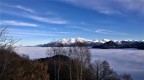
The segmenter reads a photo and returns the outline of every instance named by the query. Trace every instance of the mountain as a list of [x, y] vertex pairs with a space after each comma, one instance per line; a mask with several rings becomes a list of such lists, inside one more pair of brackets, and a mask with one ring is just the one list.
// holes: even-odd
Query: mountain
[[118, 42], [110, 41], [100, 45], [94, 46], [91, 48], [97, 48], [108, 49], [113, 48], [111, 49], [124, 48], [131, 48], [144, 49], [144, 41], [129, 41], [123, 40], [125, 41], [116, 41]]
[[94, 39], [96, 40], [91, 40], [83, 38], [77, 37], [79, 38], [75, 38], [63, 39], [55, 41], [45, 44], [38, 45], [36, 46], [45, 47], [53, 47], [51, 46], [56, 47], [67, 47], [74, 46], [78, 46], [79, 43], [81, 43], [85, 45], [83, 46], [87, 46], [95, 48], [135, 48], [144, 49], [144, 40], [140, 41], [134, 40], [112, 40], [106, 39], [100, 40]]
[[93, 46], [102, 44], [111, 40], [106, 39], [100, 40], [91, 40], [78, 37], [79, 38], [75, 38], [63, 39], [56, 41], [51, 42], [46, 44], [36, 45], [38, 46], [45, 47], [58, 46], [73, 46], [79, 44], [77, 43], [82, 43], [86, 45], [87, 46]]
[[96, 47], [101, 48], [106, 48], [104, 49], [113, 48], [119, 48], [119, 45], [113, 41], [109, 41], [105, 43]]

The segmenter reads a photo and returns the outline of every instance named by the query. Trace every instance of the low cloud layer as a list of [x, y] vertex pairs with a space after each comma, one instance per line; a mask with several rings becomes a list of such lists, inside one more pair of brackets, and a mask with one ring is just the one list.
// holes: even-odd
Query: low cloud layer
[[[107, 60], [110, 64], [111, 67], [116, 71], [118, 71], [118, 73], [127, 73], [131, 74], [134, 80], [143, 80], [144, 76], [143, 77], [144, 71], [144, 52], [143, 50], [127, 49], [91, 49], [90, 52], [91, 50], [91, 55], [92, 61], [95, 60]], [[24, 54], [29, 55], [30, 59], [33, 59], [44, 58], [48, 56], [47, 53], [48, 48], [40, 47], [19, 47], [21, 48], [17, 48], [16, 50], [20, 55]]]

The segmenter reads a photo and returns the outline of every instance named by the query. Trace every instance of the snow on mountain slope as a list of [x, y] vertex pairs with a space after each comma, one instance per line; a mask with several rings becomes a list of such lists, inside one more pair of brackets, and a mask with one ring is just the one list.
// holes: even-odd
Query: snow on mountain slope
[[[106, 39], [100, 40], [94, 39], [96, 40], [91, 40], [83, 38], [77, 37], [79, 38], [72, 38], [66, 39], [66, 38], [56, 41], [57, 42], [65, 44], [67, 44], [79, 42], [84, 43], [82, 42], [87, 42], [100, 43], [105, 43], [111, 41], [120, 43], [121, 41], [134, 42], [139, 40], [130, 40], [132, 39], [126, 40], [114, 40]], [[144, 40], [140, 40], [143, 42], [144, 42]]]
[[57, 42], [65, 44], [70, 44], [78, 42], [84, 43], [82, 42], [92, 41], [87, 39], [86, 39], [78, 37], [79, 38], [75, 38], [65, 39], [58, 40]]
[[77, 38], [70, 38], [66, 39], [66, 38], [52, 42], [42, 45], [44, 44], [41, 45], [44, 46], [70, 46], [74, 44], [80, 43], [84, 43], [86, 45], [91, 46], [95, 46], [106, 43], [110, 41], [113, 41], [115, 43], [120, 45], [121, 43], [121, 45], [125, 44], [123, 45], [128, 44], [129, 44], [137, 42], [144, 42], [144, 40], [139, 41], [137, 40], [129, 40], [131, 39], [125, 40], [112, 40], [106, 39], [100, 40], [94, 39], [96, 40], [91, 40], [79, 37]]

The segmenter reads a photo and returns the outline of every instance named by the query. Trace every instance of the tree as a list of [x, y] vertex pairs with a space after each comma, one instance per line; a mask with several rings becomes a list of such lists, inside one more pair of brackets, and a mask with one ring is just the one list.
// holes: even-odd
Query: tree
[[6, 33], [6, 28], [0, 30], [0, 80], [49, 80], [49, 76], [47, 72], [48, 68], [48, 66], [43, 63], [41, 63], [37, 61], [33, 61], [29, 60], [28, 56], [24, 55], [22, 56], [24, 57], [19, 56], [14, 50], [14, 43], [18, 41], [16, 41], [12, 38], [14, 37], [9, 37], [5, 35]]
[[103, 61], [97, 60], [92, 64], [92, 69], [94, 76], [95, 79], [98, 80], [119, 80], [119, 77], [116, 72], [111, 69], [108, 62], [107, 61]]
[[20, 40], [15, 39], [11, 36], [7, 36], [7, 34], [6, 36], [7, 30], [6, 31], [7, 27], [3, 28], [1, 28], [0, 31], [0, 49], [6, 49], [10, 51], [13, 51], [14, 45], [14, 44], [18, 42]]
[[[0, 54], [6, 57], [3, 53], [5, 53], [6, 50], [10, 52], [13, 52], [13, 48], [12, 47], [15, 42], [12, 38], [10, 38], [5, 35], [6, 33], [6, 31], [7, 27], [3, 28], [1, 28], [0, 31]], [[8, 58], [4, 58], [3, 60], [4, 64], [2, 68], [2, 72], [0, 74], [0, 79], [2, 77], [6, 68], [8, 62]]]
[[[58, 80], [62, 79], [60, 77], [60, 71], [65, 71], [61, 69], [64, 69], [64, 67], [69, 69], [66, 73], [69, 72], [69, 80], [83, 80], [84, 74], [85, 69], [89, 67], [88, 66], [90, 63], [90, 52], [88, 48], [89, 47], [76, 46], [78, 47], [66, 47], [68, 48], [60, 47], [52, 47], [49, 49], [48, 50], [48, 54], [49, 56], [53, 57], [49, 59], [48, 61], [49, 65], [50, 63], [56, 65], [52, 68], [54, 68], [55, 78], [54, 80]], [[61, 55], [69, 56], [67, 57], [71, 59], [64, 61], [62, 60], [62, 56], [59, 55]], [[57, 57], [56, 56], [58, 57], [56, 58], [54, 58], [53, 56]], [[76, 78], [74, 77], [77, 76]], [[76, 70], [76, 74], [75, 72]]]
[[48, 58], [47, 59], [49, 67], [49, 71], [51, 79], [52, 80], [131, 80], [129, 76], [127, 75], [123, 75], [121, 76], [119, 75], [112, 69], [107, 61], [103, 61], [97, 60], [93, 63], [90, 63], [90, 52], [88, 47], [84, 46], [83, 47], [81, 43], [80, 46], [68, 47], [52, 47], [47, 51], [49, 51], [48, 54], [49, 55], [51, 56]]
[[[55, 66], [54, 65], [55, 69], [54, 67], [55, 74], [54, 72], [55, 78], [55, 80], [60, 80], [60, 71], [63, 65], [63, 62], [61, 58], [62, 58], [61, 55], [65, 55], [65, 53], [66, 53], [64, 48], [62, 47], [52, 47], [48, 49], [48, 54], [47, 52], [48, 56], [52, 56], [50, 57], [54, 56], [58, 56], [54, 59], [53, 58], [53, 62]], [[48, 61], [51, 62], [51, 61], [52, 60]]]
[[85, 44], [79, 43], [78, 44], [80, 45], [73, 47], [73, 56], [70, 58], [73, 58], [75, 61], [76, 68], [77, 74], [77, 80], [83, 80], [84, 73], [84, 69], [88, 68], [88, 67], [90, 63], [90, 58], [91, 60], [90, 56], [90, 52], [89, 48], [84, 45]]
[[121, 75], [121, 80], [133, 80], [130, 74], [125, 73]]

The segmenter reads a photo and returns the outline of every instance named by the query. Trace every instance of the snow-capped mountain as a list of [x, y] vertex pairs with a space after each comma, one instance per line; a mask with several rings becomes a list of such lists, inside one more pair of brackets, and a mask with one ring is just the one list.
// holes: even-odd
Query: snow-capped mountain
[[83, 38], [77, 37], [79, 38], [75, 38], [63, 39], [56, 41], [57, 42], [65, 44], [69, 44], [81, 42], [79, 43], [85, 43], [89, 42], [90, 44], [90, 42], [95, 43], [105, 43], [110, 41], [112, 41], [108, 39], [98, 40], [91, 40]]
[[82, 43], [87, 42], [92, 40], [90, 40], [86, 39], [78, 37], [79, 38], [74, 38], [66, 39], [58, 40], [57, 42], [64, 44], [71, 44], [79, 42]]
[[137, 40], [129, 40], [131, 39], [127, 40], [112, 40], [106, 39], [100, 40], [94, 39], [96, 40], [91, 40], [83, 38], [77, 37], [79, 38], [75, 38], [63, 39], [51, 42], [46, 44], [38, 45], [39, 46], [46, 47], [57, 46], [61, 46], [65, 47], [70, 46], [76, 46], [79, 44], [77, 43], [82, 43], [86, 46], [88, 46], [100, 48], [105, 48], [105, 45], [108, 49], [109, 47], [113, 48], [111, 47], [116, 48], [137, 48], [139, 46], [143, 48], [144, 46], [144, 40], [139, 41]]

